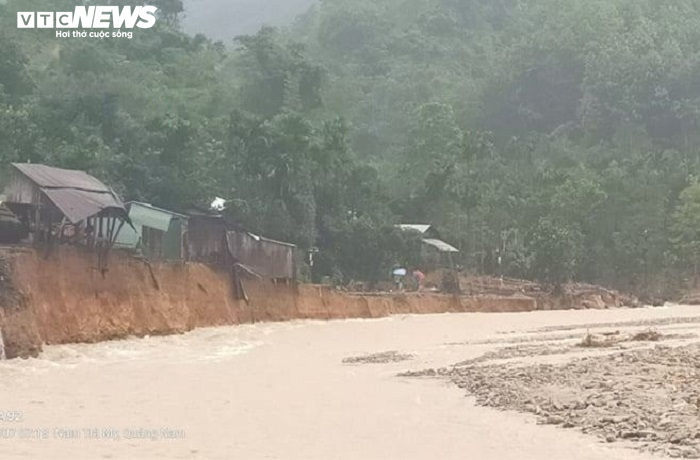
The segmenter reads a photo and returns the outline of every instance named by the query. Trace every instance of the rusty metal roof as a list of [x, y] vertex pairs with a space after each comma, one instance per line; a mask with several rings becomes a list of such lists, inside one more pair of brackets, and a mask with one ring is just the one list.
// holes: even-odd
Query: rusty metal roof
[[30, 164], [12, 163], [14, 167], [38, 186], [43, 193], [72, 223], [76, 224], [105, 210], [112, 210], [116, 216], [121, 217], [128, 222], [128, 217], [124, 205], [113, 190], [92, 176], [82, 171], [61, 169], [39, 164]]
[[126, 216], [126, 212], [122, 204], [115, 196], [110, 193], [91, 192], [87, 191], [65, 188], [67, 189], [42, 189], [43, 192], [54, 204], [72, 223], [76, 224], [107, 209], [114, 209], [119, 216], [123, 211], [123, 216]]
[[83, 171], [62, 169], [40, 164], [14, 163], [12, 165], [32, 181], [42, 188], [69, 188], [95, 192], [110, 193], [113, 191], [96, 178]]

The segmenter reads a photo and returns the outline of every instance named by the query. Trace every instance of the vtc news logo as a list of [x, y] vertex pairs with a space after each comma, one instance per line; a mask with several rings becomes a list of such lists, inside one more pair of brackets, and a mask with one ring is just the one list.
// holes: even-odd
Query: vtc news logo
[[119, 29], [123, 28], [128, 29], [138, 28], [147, 29], [155, 26], [157, 8], [153, 6], [137, 6], [133, 8], [129, 5], [121, 9], [117, 6], [80, 6], [75, 8], [74, 12], [17, 12], [17, 28], [76, 29], [80, 28], [87, 29], [105, 29], [110, 28]]

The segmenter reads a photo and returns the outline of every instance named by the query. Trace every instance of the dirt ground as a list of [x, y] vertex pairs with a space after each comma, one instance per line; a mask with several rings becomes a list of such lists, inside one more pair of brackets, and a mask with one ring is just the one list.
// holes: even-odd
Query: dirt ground
[[[539, 309], [549, 310], [564, 309], [600, 309], [626, 307], [638, 307], [642, 305], [635, 296], [597, 285], [582, 283], [567, 283], [557, 289], [553, 286], [527, 280], [504, 277], [482, 276], [472, 275], [464, 273], [460, 274], [449, 270], [438, 270], [427, 273], [423, 292], [430, 292], [455, 293], [455, 287], [459, 285], [459, 291], [462, 296], [492, 296], [505, 298], [512, 297], [525, 297], [534, 299]], [[390, 292], [396, 288], [392, 283], [386, 282], [371, 286], [360, 283], [349, 286], [347, 290], [358, 292]], [[409, 281], [406, 291], [413, 292], [417, 289], [417, 285]], [[696, 303], [685, 303], [690, 306]]]
[[[0, 361], [0, 409], [23, 412], [21, 422], [0, 424], [0, 458], [79, 459], [349, 459], [427, 459], [539, 460], [553, 458], [577, 460], [648, 460], [668, 454], [688, 456], [694, 448], [694, 434], [674, 441], [681, 420], [694, 433], [692, 368], [683, 363], [692, 363], [700, 319], [700, 309], [688, 307], [671, 308], [561, 311], [491, 314], [400, 315], [375, 320], [307, 321], [201, 329], [181, 335], [89, 344], [52, 345], [37, 359]], [[619, 343], [593, 348], [576, 347], [588, 333], [618, 332]], [[652, 327], [666, 337], [656, 342], [637, 342], [627, 339]], [[442, 368], [451, 370], [438, 378], [403, 377], [398, 375]], [[665, 360], [653, 361], [656, 345], [671, 347]], [[571, 387], [587, 409], [572, 410]], [[656, 431], [656, 437], [632, 438], [635, 432]], [[539, 413], [527, 412], [527, 398]], [[645, 415], [647, 405], [659, 413]], [[46, 434], [46, 438], [31, 438], [32, 433]], [[19, 430], [12, 437], [5, 428]], [[616, 442], [606, 442], [609, 433]]]

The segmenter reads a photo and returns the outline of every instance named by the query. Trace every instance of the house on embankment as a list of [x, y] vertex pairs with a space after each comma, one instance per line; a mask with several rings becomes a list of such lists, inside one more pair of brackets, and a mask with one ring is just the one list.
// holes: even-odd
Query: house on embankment
[[223, 216], [196, 209], [184, 213], [180, 213], [156, 207], [146, 203], [130, 202], [128, 206], [130, 219], [134, 228], [124, 228], [117, 237], [117, 243], [119, 247], [138, 251], [149, 260], [166, 261], [196, 262], [236, 271], [243, 276], [250, 276], [261, 279], [292, 281], [296, 281], [295, 245], [270, 239], [247, 231], [243, 226]]
[[134, 250], [150, 261], [161, 261], [204, 264], [226, 273], [230, 276], [232, 294], [235, 298], [249, 300], [247, 280], [253, 280], [294, 285], [297, 278], [296, 255], [296, 245], [274, 240], [253, 234], [224, 216], [196, 209], [183, 213], [179, 213], [155, 207], [149, 204], [131, 202], [129, 206], [129, 216], [134, 225], [133, 230], [126, 228], [116, 237], [120, 247]]
[[114, 190], [86, 172], [36, 164], [13, 163], [4, 192], [4, 204], [19, 220], [32, 238], [33, 242], [49, 247], [60, 244], [82, 245], [100, 248], [105, 256], [113, 247], [138, 252], [148, 260], [166, 262], [196, 262], [239, 272], [241, 277], [250, 276], [261, 279], [291, 282], [297, 279], [296, 246], [249, 232], [243, 226], [220, 215], [196, 209], [181, 213], [134, 201], [125, 205]]
[[129, 223], [127, 211], [119, 196], [109, 187], [94, 177], [83, 171], [63, 169], [40, 164], [12, 163], [8, 183], [4, 190], [4, 204], [23, 224], [35, 243], [40, 243], [50, 246], [57, 244], [79, 244], [108, 250], [113, 246], [116, 236], [124, 225]]
[[16, 216], [31, 236], [34, 243], [49, 248], [55, 245], [70, 244], [98, 248], [98, 267], [105, 272], [107, 254], [115, 247], [137, 252], [147, 260], [166, 262], [196, 262], [236, 272], [240, 278], [251, 277], [267, 280], [292, 282], [297, 280], [297, 269], [295, 260], [296, 246], [257, 235], [221, 215], [199, 210], [181, 213], [140, 202], [129, 202], [127, 207], [112, 189], [84, 171], [63, 169], [39, 164], [16, 164], [12, 165], [4, 195], [4, 204]]
[[179, 213], [156, 207], [151, 204], [133, 201], [126, 204], [129, 217], [133, 225], [132, 227], [123, 227], [117, 236], [115, 247], [132, 250], [137, 250], [150, 260], [175, 261], [181, 261], [186, 259], [186, 239], [188, 224], [188, 216]]
[[260, 236], [244, 230], [239, 229], [227, 232], [227, 246], [235, 264], [240, 268], [261, 278], [274, 280], [293, 281], [297, 279], [296, 254], [296, 245], [279, 241]]
[[[297, 304], [298, 287], [295, 282], [294, 246], [255, 235], [217, 215], [178, 213], [143, 203], [129, 203], [128, 208], [111, 188], [85, 172], [34, 164], [15, 164], [5, 172], [4, 204], [0, 206], [0, 233], [5, 223], [22, 227], [30, 237], [15, 236], [0, 252], [1, 291], [0, 308], [0, 356], [4, 350], [8, 358], [36, 356], [45, 344], [91, 342], [122, 337], [183, 332], [196, 327], [229, 325], [264, 320], [281, 320], [301, 317]], [[110, 251], [120, 237], [121, 250]]]
[[240, 272], [258, 278], [279, 281], [295, 281], [297, 277], [296, 256], [296, 245], [260, 236], [248, 231], [241, 225], [228, 219], [221, 215], [195, 211], [190, 211], [186, 238], [187, 254], [187, 260], [233, 267]]
[[420, 235], [422, 239], [421, 250], [421, 261], [426, 269], [447, 268], [453, 268], [455, 265], [455, 260], [460, 251], [453, 246], [445, 242], [439, 232], [434, 226], [427, 224], [402, 224], [397, 227], [406, 232], [414, 232]]

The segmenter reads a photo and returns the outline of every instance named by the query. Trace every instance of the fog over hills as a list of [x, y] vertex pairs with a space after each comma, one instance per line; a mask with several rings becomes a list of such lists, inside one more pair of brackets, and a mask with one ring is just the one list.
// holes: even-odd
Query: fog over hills
[[193, 34], [200, 33], [204, 34], [211, 38], [228, 42], [238, 35], [255, 33], [262, 25], [273, 25], [277, 26], [291, 23], [298, 15], [304, 12], [317, 1], [315, 0], [184, 0], [186, 14], [183, 23], [186, 31]]

